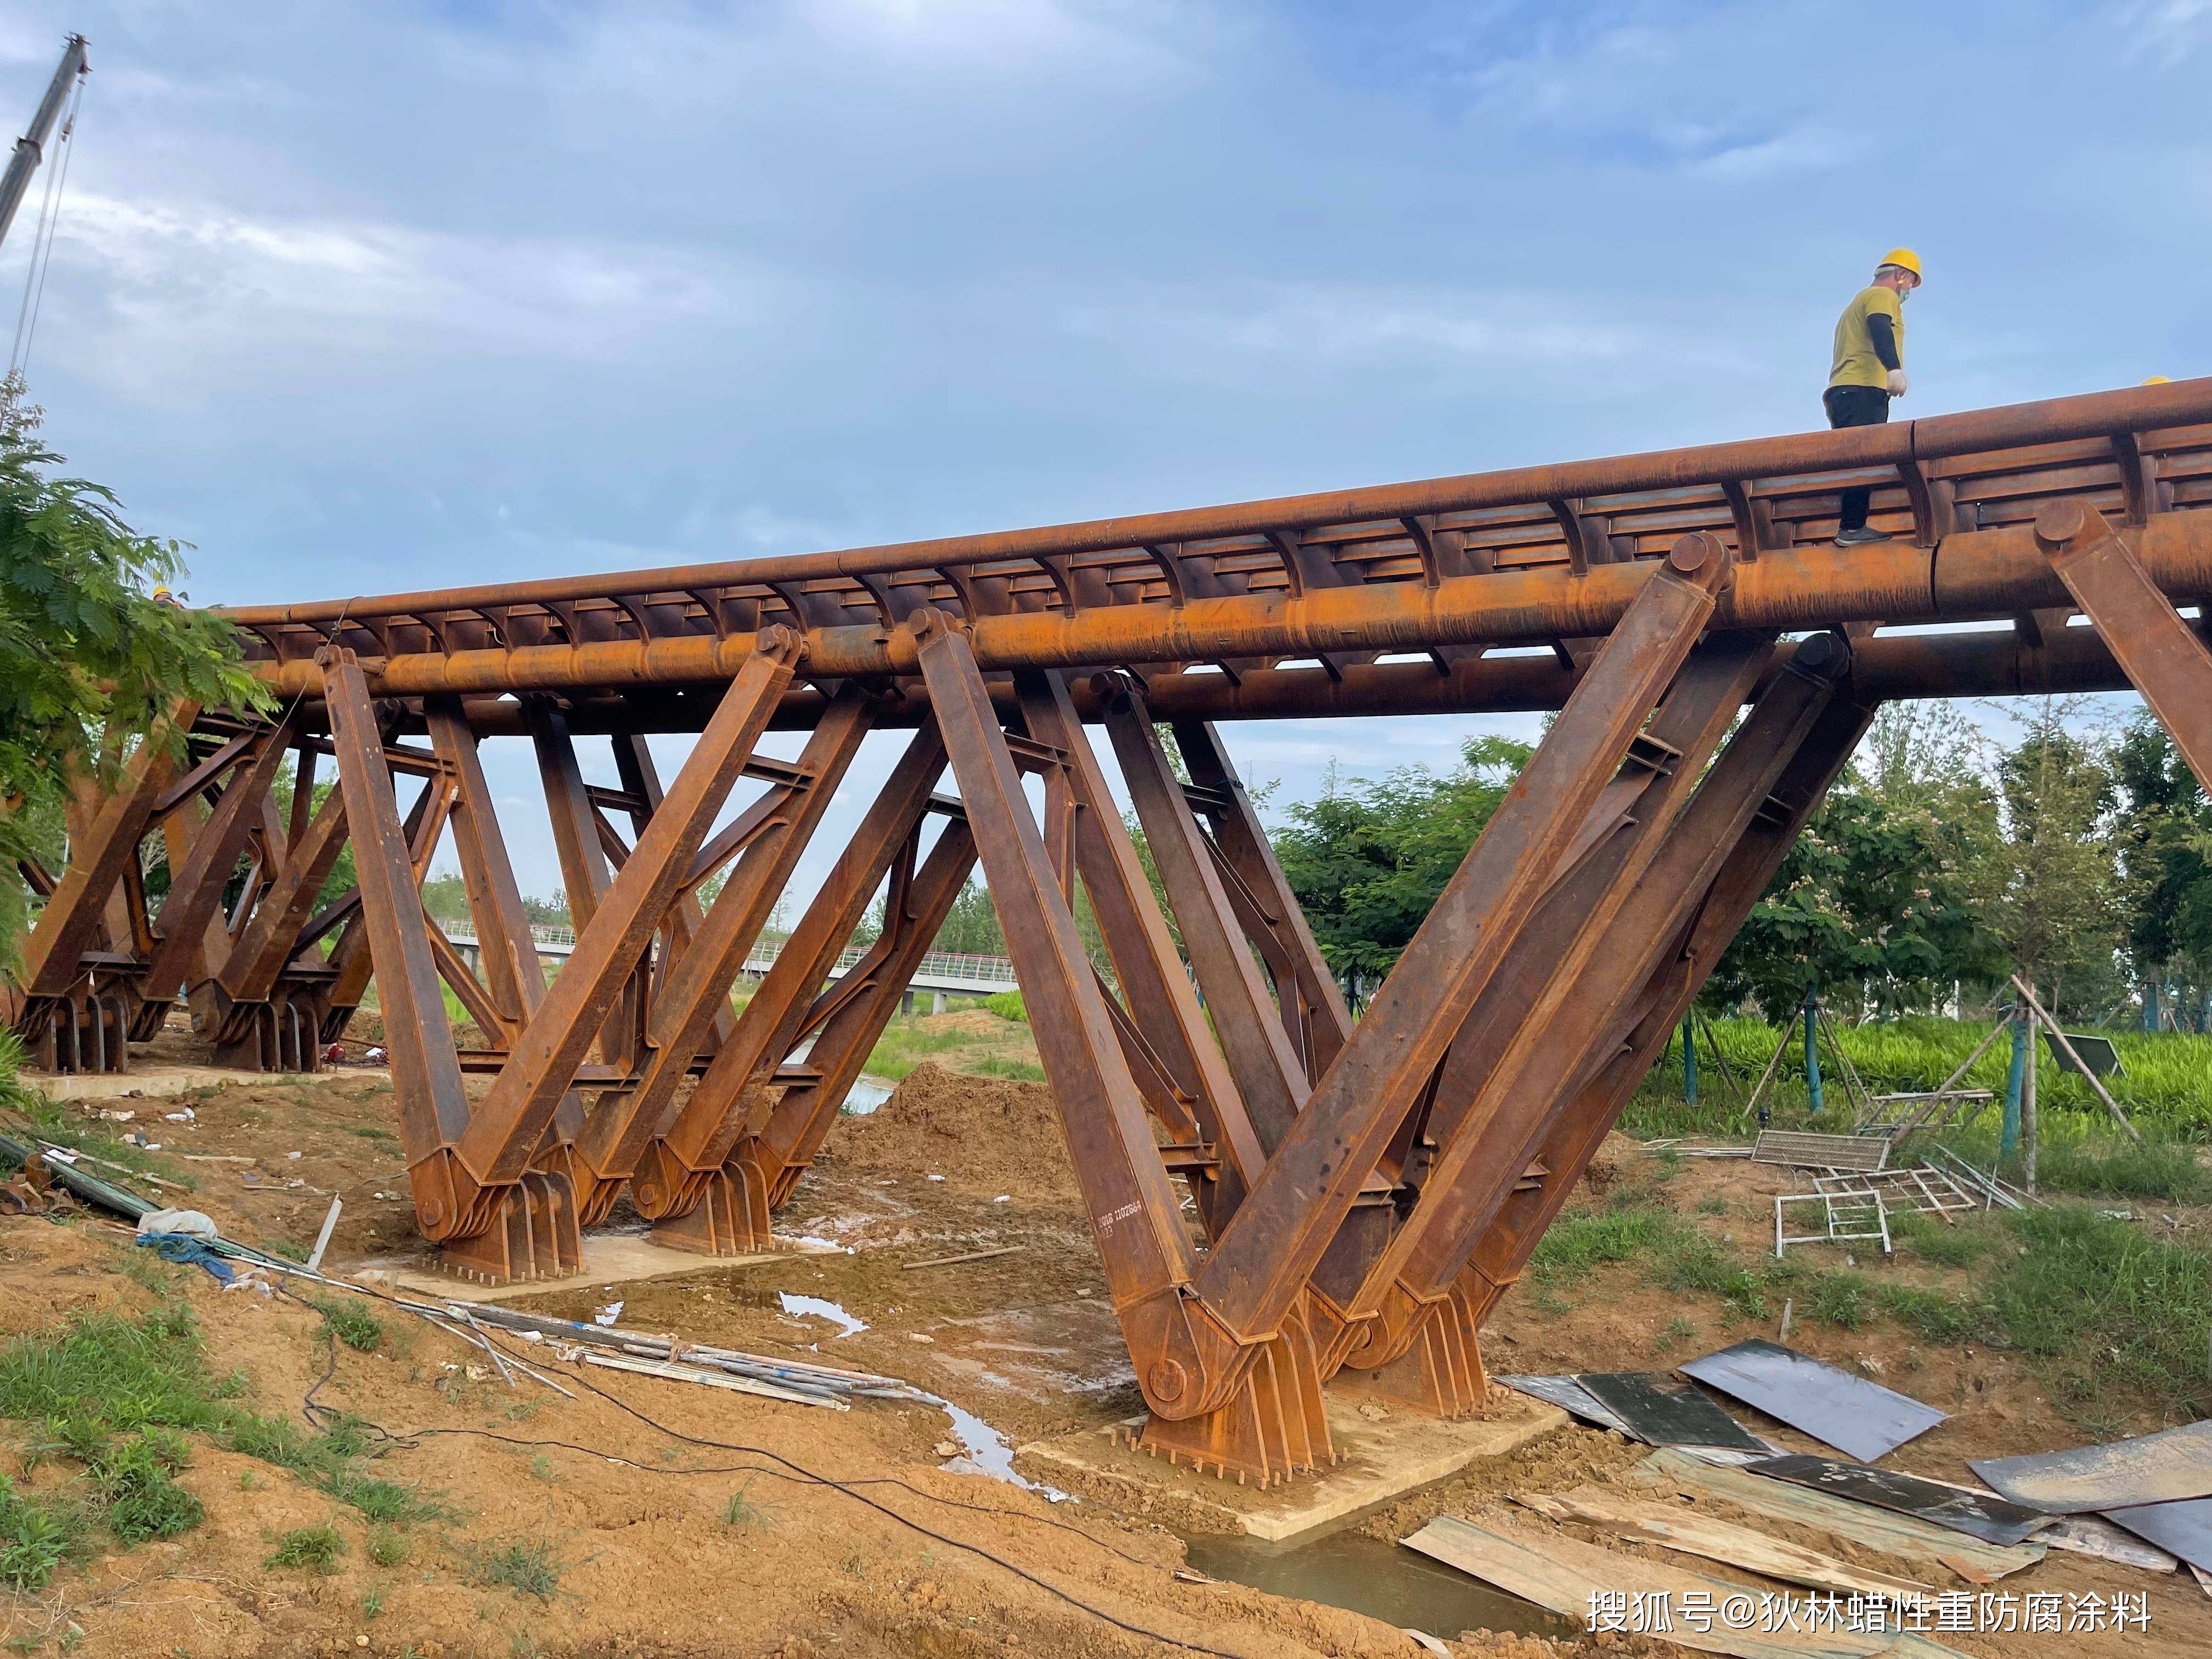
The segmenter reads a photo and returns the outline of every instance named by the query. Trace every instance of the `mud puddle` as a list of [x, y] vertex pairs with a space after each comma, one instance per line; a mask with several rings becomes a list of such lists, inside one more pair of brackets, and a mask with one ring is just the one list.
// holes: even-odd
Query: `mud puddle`
[[1540, 1636], [1574, 1636], [1577, 1627], [1548, 1611], [1402, 1547], [1345, 1529], [1310, 1542], [1276, 1546], [1248, 1536], [1200, 1534], [1188, 1537], [1187, 1565], [1198, 1571], [1272, 1594], [1322, 1603], [1449, 1639], [1474, 1630]]

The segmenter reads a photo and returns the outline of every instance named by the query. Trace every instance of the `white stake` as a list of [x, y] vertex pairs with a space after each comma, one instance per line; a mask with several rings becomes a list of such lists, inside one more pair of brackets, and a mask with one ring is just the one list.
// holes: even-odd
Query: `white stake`
[[341, 1199], [333, 1197], [313, 1249], [306, 1265], [310, 1272], [319, 1269], [342, 1209]]

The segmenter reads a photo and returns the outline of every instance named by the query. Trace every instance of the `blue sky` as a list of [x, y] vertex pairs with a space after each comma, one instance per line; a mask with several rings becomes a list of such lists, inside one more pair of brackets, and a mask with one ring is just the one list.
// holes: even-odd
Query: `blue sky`
[[[1832, 317], [1887, 246], [1917, 246], [1929, 279], [1910, 311], [1911, 414], [2085, 391], [2205, 368], [2212, 158], [2200, 111], [2212, 36], [2209, 0], [2075, 4], [1239, 3], [1235, 0], [785, 0], [734, 5], [17, 3], [0, 17], [0, 120], [20, 131], [70, 28], [90, 37], [93, 68], [30, 369], [55, 444], [122, 495], [142, 527], [191, 541], [195, 600], [258, 602], [835, 547], [1744, 436], [1815, 426]], [[1332, 757], [1351, 774], [1449, 758], [1472, 720], [1240, 727], [1231, 736], [1248, 775], [1310, 796]], [[558, 881], [526, 765], [492, 757], [526, 887]], [[0, 314], [13, 319], [36, 197], [0, 255]], [[850, 803], [889, 762], [871, 751]]]

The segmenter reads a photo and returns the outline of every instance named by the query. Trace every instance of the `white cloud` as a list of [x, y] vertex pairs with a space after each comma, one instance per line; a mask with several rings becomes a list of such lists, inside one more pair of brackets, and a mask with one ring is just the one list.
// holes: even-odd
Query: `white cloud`
[[762, 321], [769, 309], [769, 283], [757, 274], [738, 272], [673, 251], [561, 238], [464, 236], [386, 224], [271, 220], [207, 207], [185, 208], [71, 191], [60, 219], [56, 258], [77, 264], [81, 278], [109, 290], [142, 315], [260, 329], [287, 319], [372, 320], [477, 333], [551, 347], [585, 345], [589, 337], [559, 333], [560, 325], [617, 319], [651, 327], [669, 318]]
[[1633, 347], [1633, 336], [1623, 329], [1546, 314], [1544, 307], [1515, 296], [1460, 298], [1378, 290], [1295, 290], [1244, 316], [1221, 319], [1218, 331], [1227, 343], [1247, 350], [1291, 354], [1338, 362], [1371, 362], [1412, 354], [1492, 358], [1527, 362], [1577, 362], [1621, 356]]

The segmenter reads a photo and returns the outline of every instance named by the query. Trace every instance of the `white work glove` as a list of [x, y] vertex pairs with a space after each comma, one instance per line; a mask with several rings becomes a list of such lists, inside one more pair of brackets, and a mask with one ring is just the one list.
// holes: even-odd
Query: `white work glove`
[[1900, 398], [1906, 394], [1908, 385], [1906, 374], [1900, 368], [1887, 371], [1887, 389], [1889, 395], [1893, 398]]

